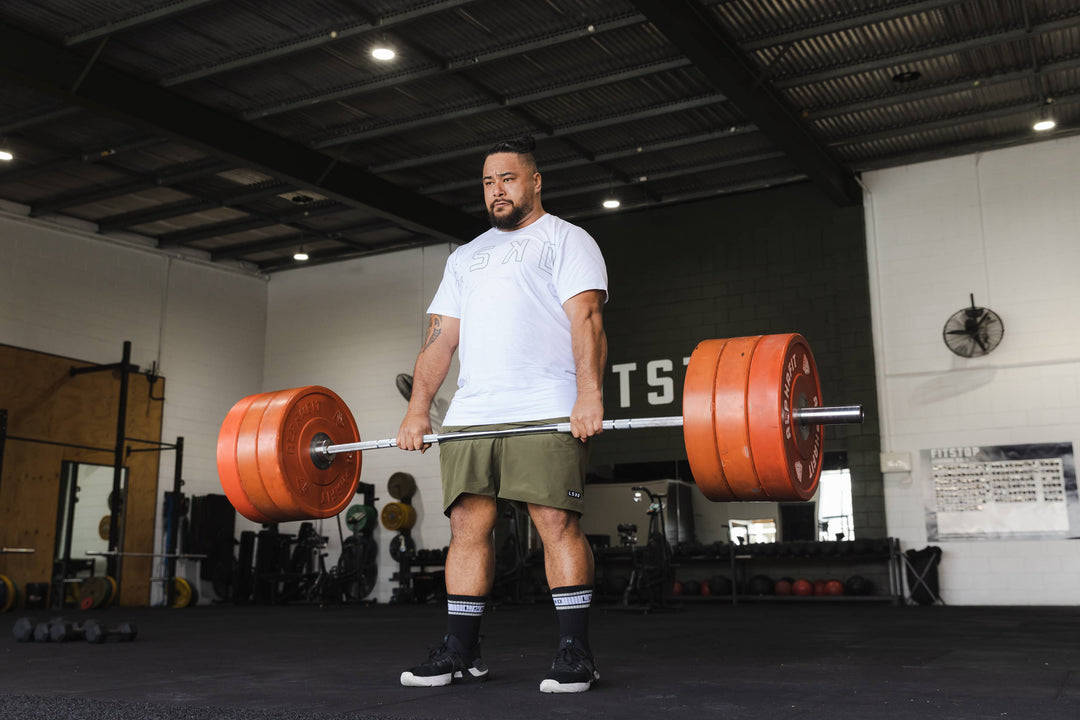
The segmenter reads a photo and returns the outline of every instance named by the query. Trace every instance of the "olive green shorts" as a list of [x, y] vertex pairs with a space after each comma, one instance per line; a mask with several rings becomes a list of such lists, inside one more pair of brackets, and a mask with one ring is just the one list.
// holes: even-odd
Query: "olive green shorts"
[[[443, 488], [444, 511], [448, 516], [450, 507], [461, 494], [468, 493], [563, 509], [582, 513], [584, 508], [584, 484], [588, 463], [588, 445], [567, 433], [552, 432], [450, 441], [438, 444]], [[531, 425], [567, 422], [568, 417], [530, 422], [469, 426], [444, 427], [442, 432], [462, 432], [496, 429], [508, 429]]]

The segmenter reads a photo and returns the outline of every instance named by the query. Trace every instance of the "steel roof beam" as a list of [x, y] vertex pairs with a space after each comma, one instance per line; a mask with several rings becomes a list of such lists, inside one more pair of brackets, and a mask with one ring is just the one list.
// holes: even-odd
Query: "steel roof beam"
[[1080, 13], [1025, 28], [1021, 27], [998, 33], [994, 33], [908, 52], [894, 53], [851, 63], [831, 66], [826, 69], [779, 77], [773, 81], [774, 87], [786, 89], [833, 80], [853, 75], [889, 69], [969, 50], [1025, 40], [1035, 35], [1080, 28]]
[[[580, 195], [584, 193], [603, 192], [614, 189], [633, 188], [641, 188], [647, 183], [672, 178], [684, 177], [688, 175], [765, 162], [786, 157], [785, 153], [778, 151], [772, 151], [715, 161], [687, 167], [650, 173], [645, 181], [633, 181], [622, 183], [611, 183], [606, 181], [585, 183], [574, 185], [560, 186], [558, 190], [545, 191], [544, 200]], [[483, 211], [483, 204], [476, 204], [475, 209]]]
[[645, 18], [637, 13], [595, 23], [588, 27], [578, 26], [540, 38], [531, 42], [514, 44], [441, 62], [434, 62], [422, 68], [391, 74], [366, 82], [335, 88], [246, 111], [241, 115], [245, 119], [256, 119], [300, 109], [327, 102], [344, 100], [385, 88], [399, 86], [403, 84], [449, 72], [474, 69], [488, 63], [520, 55], [533, 50], [548, 48], [553, 45], [643, 23]]
[[71, 115], [81, 111], [79, 108], [64, 106], [7, 121], [0, 119], [0, 135], [4, 135], [21, 129], [51, 122]]
[[985, 138], [965, 143], [957, 143], [950, 141], [934, 147], [864, 160], [854, 160], [850, 163], [858, 172], [864, 172], [920, 163], [940, 159], [978, 153], [1030, 144], [1034, 142], [1042, 142], [1080, 135], [1080, 126], [1047, 133], [1045, 137], [1033, 137], [1033, 133], [1029, 130], [991, 138]]
[[356, 242], [342, 236], [346, 233], [359, 232], [372, 232], [397, 227], [393, 224], [385, 221], [353, 226], [327, 232], [304, 229], [299, 232], [271, 238], [226, 246], [211, 250], [211, 258], [215, 261], [223, 259], [233, 259], [290, 246], [305, 241], [309, 242], [327, 240], [360, 245]]
[[64, 38], [64, 46], [73, 46], [87, 41], [144, 25], [161, 21], [215, 2], [220, 0], [176, 0], [154, 9], [133, 13], [121, 19], [109, 20], [104, 24], [88, 30]]
[[842, 205], [858, 205], [862, 203], [862, 193], [853, 173], [841, 164], [818, 138], [810, 127], [797, 116], [786, 99], [767, 82], [763, 82], [760, 71], [730, 37], [712, 21], [695, 0], [633, 0], [634, 5], [678, 48], [689, 58], [706, 77], [779, 148], [785, 151], [798, 169], [805, 173], [836, 203]]
[[1057, 95], [1053, 104], [1048, 106], [1039, 98], [1019, 104], [1011, 104], [992, 109], [960, 114], [956, 114], [941, 118], [838, 139], [829, 144], [835, 147], [864, 144], [919, 133], [929, 132], [1028, 113], [1034, 117], [1044, 109], [1080, 103], [1080, 92], [1067, 96]]
[[373, 246], [370, 250], [345, 249], [319, 252], [311, 255], [309, 260], [301, 262], [288, 258], [258, 263], [259, 271], [271, 272], [302, 268], [316, 265], [384, 254], [425, 247], [443, 243], [439, 239], [425, 237], [415, 241], [404, 243], [399, 241]]
[[159, 247], [170, 247], [184, 245], [201, 240], [277, 225], [296, 227], [307, 219], [341, 212], [343, 208], [336, 203], [330, 203], [319, 207], [287, 215], [276, 216], [264, 213], [245, 211], [250, 216], [163, 234], [157, 237]]
[[[840, 19], [821, 22], [803, 26], [790, 31], [748, 38], [739, 42], [740, 46], [745, 50], [752, 51], [793, 43], [813, 38], [876, 24], [899, 18], [932, 11], [959, 4], [965, 0], [924, 0], [920, 2], [899, 2], [880, 7], [870, 12], [855, 12]], [[713, 0], [702, 4], [709, 6], [719, 4]]]
[[[725, 139], [758, 130], [755, 125], [743, 125], [724, 130], [699, 133], [653, 143], [647, 143], [627, 148], [594, 154], [591, 158], [579, 158], [553, 163], [542, 163], [541, 172], [550, 172], [579, 167], [598, 162], [608, 162], [629, 157], [638, 157], [649, 153], [678, 148], [706, 142]], [[422, 194], [435, 194], [465, 189], [471, 186], [479, 186], [479, 178], [449, 182], [418, 188]]]
[[[480, 220], [365, 172], [357, 166], [329, 156], [107, 66], [98, 61], [87, 73], [85, 57], [0, 23], [0, 76], [90, 109], [164, 131], [192, 145], [209, 150], [232, 161], [302, 187], [316, 187], [329, 198], [398, 223], [412, 231], [452, 241], [469, 240], [480, 226]], [[78, 92], [69, 90], [77, 84]]]
[[[659, 201], [643, 203], [630, 203], [621, 205], [619, 209], [620, 213], [641, 209], [651, 209], [662, 206], [700, 200], [737, 193], [758, 191], [783, 185], [807, 181], [808, 177], [803, 173], [796, 172], [739, 182], [728, 185], [701, 190], [688, 191], [662, 196]], [[560, 217], [568, 220], [607, 215], [612, 211], [597, 207], [583, 209], [576, 211], [560, 212]]]
[[478, 114], [523, 106], [533, 102], [559, 97], [581, 91], [673, 70], [688, 66], [690, 62], [682, 57], [648, 64], [599, 76], [541, 91], [503, 98], [477, 105], [451, 110], [442, 110], [412, 120], [395, 122], [364, 130], [351, 131], [347, 130], [312, 141], [312, 147], [322, 149], [361, 140], [366, 140], [416, 129]]
[[110, 169], [137, 179], [98, 187], [89, 191], [79, 191], [64, 193], [32, 203], [32, 215], [36, 216], [68, 208], [87, 204], [159, 187], [166, 186], [186, 180], [201, 177], [231, 168], [233, 165], [215, 160], [193, 166], [188, 163], [177, 165], [156, 176], [144, 176], [113, 164]]
[[[641, 119], [657, 117], [665, 114], [681, 112], [724, 102], [726, 97], [718, 93], [683, 101], [678, 101], [611, 116], [598, 121], [594, 120], [581, 124], [563, 126], [552, 130], [546, 137], [563, 137], [578, 132], [616, 125]], [[375, 173], [385, 173], [429, 165], [452, 160], [471, 155], [478, 157], [498, 141], [494, 139], [487, 143], [458, 148], [443, 152], [379, 164], [368, 168]], [[733, 134], [746, 131], [757, 130], [755, 125], [734, 127], [729, 130], [715, 132]], [[546, 138], [537, 137], [538, 142]]]
[[31, 164], [19, 164], [17, 167], [0, 172], [0, 185], [24, 180], [60, 169], [81, 165], [80, 161], [71, 157], [61, 156]]
[[181, 192], [185, 192], [193, 197], [187, 199], [121, 214], [101, 218], [97, 220], [100, 232], [116, 230], [169, 219], [207, 210], [237, 206], [272, 195], [276, 195], [286, 192], [294, 186], [286, 184], [277, 183], [263, 188], [255, 187], [216, 197], [182, 188], [175, 188]]
[[391, 14], [365, 22], [346, 27], [329, 28], [313, 36], [281, 44], [276, 47], [237, 56], [221, 62], [187, 71], [161, 79], [162, 87], [169, 87], [299, 53], [317, 49], [371, 32], [383, 32], [403, 23], [472, 3], [477, 0], [434, 0], [415, 8]]

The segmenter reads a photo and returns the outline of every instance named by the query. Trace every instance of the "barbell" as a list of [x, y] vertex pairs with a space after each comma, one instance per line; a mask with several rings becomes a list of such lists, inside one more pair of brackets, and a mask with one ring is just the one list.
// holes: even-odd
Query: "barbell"
[[[603, 420], [604, 431], [682, 426], [688, 461], [697, 486], [712, 501], [805, 500], [814, 495], [820, 475], [825, 425], [862, 422], [862, 406], [823, 407], [816, 365], [806, 340], [797, 333], [703, 340], [692, 353], [685, 374], [682, 416]], [[396, 447], [396, 438], [362, 442], [353, 416], [340, 396], [318, 385], [247, 396], [236, 403], [225, 417], [217, 442], [217, 465], [224, 492], [242, 516], [262, 524], [332, 517], [346, 508], [359, 485], [363, 451]], [[424, 435], [423, 442], [433, 444], [468, 439], [572, 431], [569, 422], [501, 429]]]

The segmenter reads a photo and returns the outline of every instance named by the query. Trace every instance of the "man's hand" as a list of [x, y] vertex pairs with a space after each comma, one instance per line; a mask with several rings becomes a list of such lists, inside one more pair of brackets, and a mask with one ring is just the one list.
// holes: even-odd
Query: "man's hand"
[[420, 450], [423, 454], [432, 444], [423, 442], [423, 436], [432, 432], [430, 417], [427, 413], [407, 412], [399, 429], [396, 440], [398, 448], [406, 450]]
[[604, 412], [601, 391], [587, 391], [579, 393], [570, 416], [571, 432], [574, 437], [583, 441], [604, 431], [602, 425]]

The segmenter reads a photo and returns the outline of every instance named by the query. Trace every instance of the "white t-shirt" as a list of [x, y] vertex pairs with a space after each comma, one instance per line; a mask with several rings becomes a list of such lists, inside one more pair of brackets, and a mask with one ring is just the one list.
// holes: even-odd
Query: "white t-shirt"
[[587, 289], [607, 291], [606, 266], [597, 244], [585, 230], [547, 213], [523, 229], [506, 232], [492, 228], [456, 250], [448, 257], [442, 282], [427, 312], [460, 319], [458, 388], [443, 422], [446, 426], [513, 422], [569, 416], [577, 396], [576, 372], [571, 343], [570, 322], [561, 304]]

